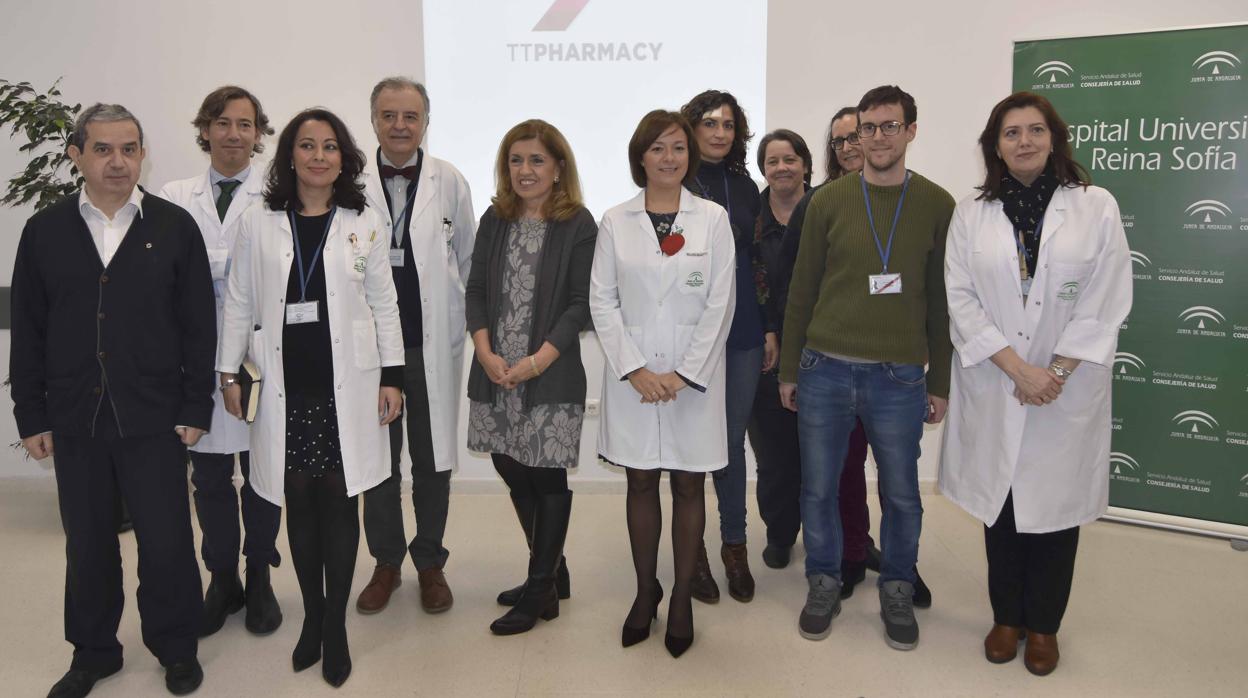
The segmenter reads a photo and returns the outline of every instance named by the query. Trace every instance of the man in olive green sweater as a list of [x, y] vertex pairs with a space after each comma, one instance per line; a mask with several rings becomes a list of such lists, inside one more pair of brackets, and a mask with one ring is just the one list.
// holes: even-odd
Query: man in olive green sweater
[[905, 168], [906, 147], [915, 138], [917, 112], [913, 98], [896, 86], [884, 86], [869, 91], [859, 103], [858, 124], [865, 160], [863, 173], [847, 175], [821, 189], [810, 201], [786, 307], [780, 374], [782, 403], [798, 412], [802, 460], [802, 519], [809, 593], [799, 621], [799, 632], [809, 639], [825, 639], [840, 608], [842, 533], [838, 505], [838, 486], [850, 434], [861, 418], [878, 467], [882, 507], [880, 597], [887, 644], [897, 649], [913, 649], [919, 640], [912, 602], [922, 511], [916, 470], [924, 422], [939, 423], [946, 411], [952, 351], [943, 275], [946, 232], [956, 202], [941, 187]]

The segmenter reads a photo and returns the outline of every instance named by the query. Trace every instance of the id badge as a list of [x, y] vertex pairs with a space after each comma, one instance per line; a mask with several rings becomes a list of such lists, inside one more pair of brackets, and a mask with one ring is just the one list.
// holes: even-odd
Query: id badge
[[900, 273], [884, 273], [869, 276], [869, 295], [883, 295], [900, 294], [902, 291], [902, 282]]
[[286, 324], [290, 325], [311, 323], [315, 323], [319, 321], [319, 301], [309, 301], [300, 303], [291, 303], [286, 305]]
[[403, 267], [405, 263], [405, 253], [403, 248], [391, 248], [389, 251], [390, 266], [395, 267]]
[[1021, 279], [1021, 293], [1024, 298], [1030, 295], [1030, 292], [1032, 287], [1033, 279], [1031, 278]]
[[209, 248], [207, 252], [210, 264], [210, 269], [211, 277], [215, 280], [219, 280], [227, 278], [229, 267], [228, 263], [230, 250], [223, 248]]

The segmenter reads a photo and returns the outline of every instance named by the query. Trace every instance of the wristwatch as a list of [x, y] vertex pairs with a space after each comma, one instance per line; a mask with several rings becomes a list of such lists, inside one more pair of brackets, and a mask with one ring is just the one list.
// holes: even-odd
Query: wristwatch
[[1048, 367], [1057, 377], [1065, 379], [1070, 376], [1073, 372], [1072, 370], [1065, 367], [1058, 362], [1054, 361]]

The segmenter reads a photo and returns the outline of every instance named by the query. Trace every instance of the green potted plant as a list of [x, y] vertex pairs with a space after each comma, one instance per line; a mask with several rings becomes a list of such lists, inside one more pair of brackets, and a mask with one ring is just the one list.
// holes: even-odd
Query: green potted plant
[[[24, 169], [9, 180], [0, 204], [11, 206], [21, 206], [32, 202], [37, 212], [80, 189], [83, 179], [68, 156], [67, 149], [77, 116], [82, 108], [80, 104], [68, 105], [62, 101], [58, 78], [46, 92], [40, 93], [28, 82], [14, 82], [0, 78], [0, 126], [9, 126], [11, 139], [22, 135], [25, 141], [18, 150], [30, 158]], [[68, 167], [68, 181], [64, 176]]]

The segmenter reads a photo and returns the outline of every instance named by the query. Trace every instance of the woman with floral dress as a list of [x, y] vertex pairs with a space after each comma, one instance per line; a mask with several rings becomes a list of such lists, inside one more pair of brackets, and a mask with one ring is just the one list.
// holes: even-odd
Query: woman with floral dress
[[498, 594], [498, 602], [513, 608], [490, 626], [495, 635], [526, 633], [541, 619], [557, 618], [560, 600], [570, 596], [568, 571], [562, 553], [569, 520], [572, 495], [567, 486], [567, 470], [577, 465], [587, 383], [580, 354], [579, 333], [589, 325], [588, 285], [598, 229], [590, 212], [584, 207], [574, 158], [566, 139], [554, 126], [537, 119], [519, 123], [505, 135], [496, 160], [496, 194], [480, 221], [466, 293], [467, 327], [476, 348], [467, 390], [471, 401], [467, 445], [470, 450], [490, 453], [495, 468], [506, 483], [531, 552], [526, 583]]

